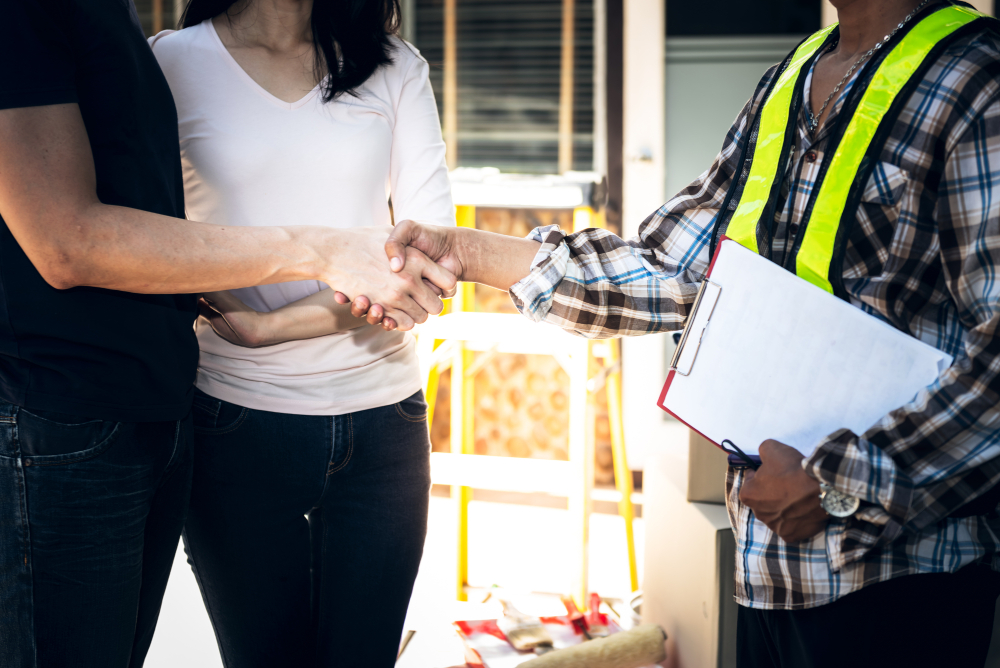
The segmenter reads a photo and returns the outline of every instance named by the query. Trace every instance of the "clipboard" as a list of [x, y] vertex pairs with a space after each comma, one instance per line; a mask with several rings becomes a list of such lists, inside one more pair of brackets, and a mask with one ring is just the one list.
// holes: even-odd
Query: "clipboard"
[[770, 438], [788, 444], [808, 457], [829, 434], [843, 428], [862, 434], [891, 411], [919, 398], [952, 363], [952, 357], [800, 278], [727, 237], [722, 237], [675, 351], [664, 387], [657, 403], [665, 411], [730, 454], [731, 464], [757, 466], [759, 444]]

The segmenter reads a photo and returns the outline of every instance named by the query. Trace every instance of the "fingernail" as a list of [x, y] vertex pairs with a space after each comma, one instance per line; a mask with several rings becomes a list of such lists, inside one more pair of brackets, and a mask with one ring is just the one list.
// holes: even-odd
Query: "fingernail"
[[398, 258], [392, 258], [390, 261], [390, 266], [393, 271], [399, 271], [402, 267], [402, 261]]

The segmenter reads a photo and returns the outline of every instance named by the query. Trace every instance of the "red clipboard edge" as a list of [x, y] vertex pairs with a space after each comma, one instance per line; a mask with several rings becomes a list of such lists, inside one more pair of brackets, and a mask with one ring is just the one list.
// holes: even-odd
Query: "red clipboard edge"
[[718, 245], [710, 263], [708, 270], [706, 274], [706, 278], [710, 277], [714, 268], [716, 262], [720, 254], [723, 242], [731, 240], [724, 234], [720, 236]]
[[[722, 446], [693, 427], [680, 417], [665, 407], [664, 402], [676, 372], [676, 369], [671, 369], [668, 374], [667, 378], [657, 401], [657, 406], [690, 429], [718, 447], [723, 451], [729, 453]], [[721, 251], [723, 241], [732, 240], [722, 234], [719, 239], [719, 243], [713, 256], [706, 274], [706, 278], [710, 277], [713, 269]]]
[[665, 407], [664, 402], [670, 386], [675, 374], [675, 370], [671, 369], [661, 392], [657, 405], [664, 411], [683, 424], [688, 428], [701, 436], [724, 452], [730, 453], [724, 449], [721, 445], [710, 438], [692, 426], [679, 416]]

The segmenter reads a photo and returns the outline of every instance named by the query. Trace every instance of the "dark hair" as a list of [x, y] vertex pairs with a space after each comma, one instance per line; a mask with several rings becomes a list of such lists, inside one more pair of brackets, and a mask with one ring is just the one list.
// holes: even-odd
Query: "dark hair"
[[[401, 16], [399, 0], [314, 0], [311, 23], [316, 59], [317, 74], [322, 72], [324, 64], [329, 72], [323, 84], [324, 101], [330, 102], [343, 93], [351, 95], [381, 66], [390, 63], [393, 46], [389, 37], [398, 31]], [[189, 0], [179, 24], [181, 28], [191, 27], [228, 11], [239, 0]]]

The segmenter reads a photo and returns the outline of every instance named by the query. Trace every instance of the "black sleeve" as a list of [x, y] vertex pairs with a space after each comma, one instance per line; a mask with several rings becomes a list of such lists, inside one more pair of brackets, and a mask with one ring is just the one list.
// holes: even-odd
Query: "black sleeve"
[[0, 0], [0, 10], [3, 16], [0, 20], [0, 109], [58, 104], [76, 102], [75, 69], [70, 36], [66, 30], [66, 23], [72, 20], [73, 8], [69, 2], [54, 0]]

